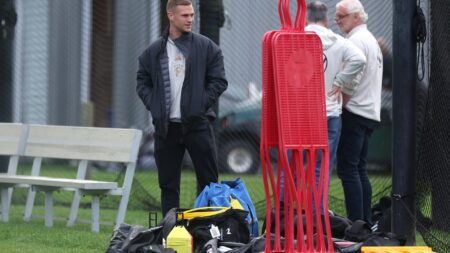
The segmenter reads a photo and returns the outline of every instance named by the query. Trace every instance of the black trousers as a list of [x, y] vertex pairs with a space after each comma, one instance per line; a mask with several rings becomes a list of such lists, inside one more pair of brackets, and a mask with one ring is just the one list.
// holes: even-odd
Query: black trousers
[[196, 130], [183, 134], [181, 123], [171, 123], [169, 125], [167, 137], [163, 138], [155, 135], [155, 159], [158, 170], [158, 176], [159, 186], [161, 190], [161, 200], [163, 217], [172, 208], [179, 207], [180, 193], [180, 183], [182, 163], [186, 148], [192, 160], [195, 170], [197, 182], [197, 194], [201, 192], [204, 188], [212, 182], [218, 182], [218, 173], [217, 150], [215, 142], [214, 132], [211, 124], [207, 123], [204, 128]]
[[353, 221], [358, 220], [364, 220], [369, 223], [372, 223], [372, 212], [371, 208], [372, 188], [367, 171], [367, 161], [369, 138], [374, 130], [378, 127], [379, 123], [375, 121], [361, 117], [344, 109], [342, 115], [342, 126], [340, 142], [338, 147], [337, 156], [337, 172], [343, 187], [348, 218]]

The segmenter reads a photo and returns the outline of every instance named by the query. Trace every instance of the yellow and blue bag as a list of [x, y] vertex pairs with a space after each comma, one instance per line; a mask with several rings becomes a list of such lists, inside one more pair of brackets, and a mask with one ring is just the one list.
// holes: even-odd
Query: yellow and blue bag
[[210, 185], [205, 187], [199, 195], [196, 200], [194, 207], [221, 206], [225, 206], [227, 207], [232, 206], [233, 202], [237, 200], [244, 210], [248, 212], [246, 219], [250, 233], [252, 237], [258, 237], [258, 221], [256, 211], [249, 194], [243, 181], [238, 177], [235, 181], [221, 181], [221, 183], [210, 183]]

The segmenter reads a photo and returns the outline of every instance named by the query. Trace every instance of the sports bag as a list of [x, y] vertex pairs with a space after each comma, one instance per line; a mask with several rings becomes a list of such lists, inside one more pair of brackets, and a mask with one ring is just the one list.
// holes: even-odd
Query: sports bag
[[357, 220], [353, 222], [352, 226], [347, 229], [345, 233], [345, 239], [350, 241], [359, 242], [363, 242], [362, 246], [404, 246], [406, 243], [406, 239], [404, 236], [400, 236], [390, 232], [373, 232], [368, 224], [364, 221], [360, 220]]
[[243, 181], [239, 177], [233, 181], [221, 181], [221, 183], [210, 183], [210, 185], [205, 187], [203, 191], [200, 193], [195, 202], [194, 207], [219, 206], [231, 206], [231, 199], [235, 199], [239, 201], [244, 210], [248, 212], [246, 219], [249, 229], [250, 233], [252, 237], [258, 237], [258, 221], [256, 211], [248, 192], [246, 187]]
[[[206, 243], [212, 239], [217, 238], [219, 242], [231, 242], [248, 243], [250, 239], [250, 233], [245, 219], [248, 215], [248, 211], [230, 208], [226, 208], [225, 211], [216, 213], [211, 215], [199, 216], [189, 219], [178, 220], [177, 223], [184, 225], [193, 237], [195, 251], [201, 251]], [[185, 216], [190, 213], [188, 209], [185, 213]], [[198, 213], [198, 209], [195, 209]]]
[[138, 225], [121, 224], [119, 227], [114, 230], [109, 246], [106, 253], [142, 253], [165, 252], [173, 252], [173, 250], [167, 249], [162, 248], [162, 236], [161, 238], [162, 227], [161, 226], [150, 228], [148, 229], [142, 226]]

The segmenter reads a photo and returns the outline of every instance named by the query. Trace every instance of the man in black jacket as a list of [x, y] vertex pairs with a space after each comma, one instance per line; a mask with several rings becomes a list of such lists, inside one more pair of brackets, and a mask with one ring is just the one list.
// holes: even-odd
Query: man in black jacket
[[191, 0], [169, 0], [166, 8], [169, 21], [169, 27], [167, 33], [148, 47], [139, 58], [139, 68], [137, 74], [137, 93], [146, 107], [151, 113], [155, 130], [155, 158], [158, 171], [158, 179], [161, 193], [162, 212], [164, 216], [171, 208], [179, 206], [181, 166], [186, 148], [192, 159], [196, 172], [198, 193], [209, 183], [218, 181], [217, 158], [217, 153], [214, 134], [211, 123], [216, 116], [211, 107], [227, 87], [222, 53], [219, 47], [209, 39], [191, 31], [194, 18], [194, 12]]

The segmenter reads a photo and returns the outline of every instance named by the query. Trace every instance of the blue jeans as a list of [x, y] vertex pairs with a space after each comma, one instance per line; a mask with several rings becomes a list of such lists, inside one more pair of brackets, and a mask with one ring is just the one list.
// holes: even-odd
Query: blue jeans
[[[342, 121], [340, 116], [334, 116], [330, 117], [327, 117], [328, 134], [329, 156], [330, 154], [329, 163], [329, 175], [328, 184], [329, 184], [332, 172], [332, 170], [336, 157], [337, 150], [339, 142], [341, 129], [342, 125]], [[316, 184], [318, 185], [320, 177], [320, 169], [322, 153], [320, 150], [318, 153], [318, 159], [316, 165], [316, 169], [315, 173], [316, 177]], [[281, 175], [281, 188], [280, 192], [281, 198], [283, 201], [284, 191], [284, 175]], [[288, 151], [288, 160], [291, 161], [292, 152]], [[306, 152], [303, 152], [304, 162], [306, 162]]]
[[[341, 133], [342, 121], [340, 116], [331, 116], [327, 118], [328, 134], [329, 156], [329, 172], [328, 185], [331, 178], [332, 170], [336, 157], [337, 150]], [[320, 169], [322, 156], [322, 152], [320, 150], [318, 153], [318, 157], [315, 174], [316, 176], [316, 184], [318, 185], [320, 177]]]
[[372, 214], [371, 207], [372, 188], [368, 176], [366, 167], [369, 138], [373, 131], [378, 126], [378, 122], [359, 116], [344, 109], [342, 115], [342, 131], [337, 153], [337, 173], [342, 182], [345, 198], [345, 202], [348, 218], [353, 221], [358, 220], [364, 220], [369, 223], [371, 223]]

